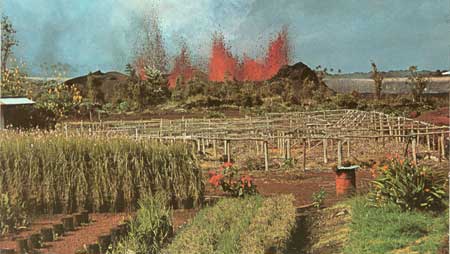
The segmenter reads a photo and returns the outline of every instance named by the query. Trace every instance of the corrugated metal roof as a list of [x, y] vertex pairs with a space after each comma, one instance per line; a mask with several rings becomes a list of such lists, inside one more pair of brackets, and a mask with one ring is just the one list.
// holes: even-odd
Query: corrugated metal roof
[[448, 71], [441, 74], [444, 75], [446, 75], [444, 76], [450, 75], [450, 71]]
[[35, 102], [27, 98], [22, 97], [20, 98], [0, 98], [0, 105], [21, 105], [34, 104]]

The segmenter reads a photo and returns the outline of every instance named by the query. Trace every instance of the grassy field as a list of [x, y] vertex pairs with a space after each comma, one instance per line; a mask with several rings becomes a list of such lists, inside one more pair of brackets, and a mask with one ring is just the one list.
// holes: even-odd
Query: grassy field
[[448, 234], [448, 211], [441, 214], [435, 214], [419, 212], [407, 212], [401, 211], [396, 205], [388, 205], [382, 208], [377, 208], [369, 207], [366, 201], [362, 198], [358, 198], [350, 201], [351, 209], [351, 219], [349, 239], [344, 249], [344, 253], [376, 254], [380, 253], [437, 253], [442, 246], [444, 237]]

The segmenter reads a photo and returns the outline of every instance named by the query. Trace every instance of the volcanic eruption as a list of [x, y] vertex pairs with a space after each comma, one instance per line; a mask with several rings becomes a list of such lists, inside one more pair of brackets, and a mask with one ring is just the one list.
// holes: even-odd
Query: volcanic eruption
[[190, 56], [186, 44], [182, 45], [180, 55], [175, 58], [175, 61], [174, 66], [168, 78], [169, 88], [174, 88], [176, 87], [177, 79], [181, 77], [186, 81], [188, 81], [192, 79], [195, 73], [196, 69], [192, 67]]
[[[282, 67], [289, 64], [290, 50], [288, 40], [288, 32], [286, 28], [283, 28], [274, 39], [270, 41], [265, 56], [258, 59], [253, 59], [244, 54], [241, 61], [231, 53], [230, 47], [226, 45], [223, 35], [219, 33], [213, 34], [211, 53], [209, 58], [208, 75], [209, 80], [215, 82], [223, 82], [227, 80], [246, 81], [262, 81], [267, 80], [275, 76]], [[180, 54], [175, 60], [174, 66], [169, 77], [169, 87], [173, 88], [176, 84], [176, 80], [181, 76], [183, 76], [184, 81], [189, 81], [193, 76], [196, 69], [191, 66], [189, 55], [185, 46], [181, 50]]]
[[288, 34], [287, 29], [284, 28], [277, 36], [274, 40], [270, 41], [265, 58], [263, 59], [252, 59], [244, 54], [243, 61], [240, 63], [237, 58], [232, 55], [230, 51], [226, 46], [224, 42], [223, 36], [215, 36], [213, 39], [213, 43], [209, 67], [209, 79], [212, 81], [222, 82], [226, 80], [251, 81], [261, 81], [269, 79], [275, 75], [282, 66], [289, 64], [289, 57]]

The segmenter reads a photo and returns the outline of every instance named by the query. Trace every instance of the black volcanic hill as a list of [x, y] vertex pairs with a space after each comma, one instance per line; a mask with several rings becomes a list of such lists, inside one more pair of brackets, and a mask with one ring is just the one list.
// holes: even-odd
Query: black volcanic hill
[[97, 71], [87, 75], [78, 77], [68, 80], [63, 83], [66, 85], [73, 85], [77, 86], [80, 90], [83, 97], [87, 96], [88, 88], [88, 79], [92, 80], [92, 85], [96, 92], [98, 102], [103, 103], [110, 102], [117, 98], [117, 94], [113, 93], [120, 93], [125, 88], [129, 85], [130, 78], [126, 75], [119, 72], [112, 72], [102, 73], [101, 71]]
[[306, 80], [310, 80], [311, 81], [309, 89], [313, 91], [319, 91], [325, 95], [325, 96], [329, 96], [334, 94], [335, 92], [326, 86], [325, 82], [321, 82], [314, 71], [302, 62], [299, 62], [293, 65], [287, 65], [281, 68], [277, 74], [269, 81], [273, 82], [286, 80], [290, 81], [297, 91], [304, 91], [305, 89], [304, 85]]

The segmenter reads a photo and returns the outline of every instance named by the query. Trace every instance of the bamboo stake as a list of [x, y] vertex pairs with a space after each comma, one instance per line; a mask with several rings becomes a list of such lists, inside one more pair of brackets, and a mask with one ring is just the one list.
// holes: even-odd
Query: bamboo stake
[[414, 136], [412, 139], [412, 151], [413, 161], [416, 166], [417, 164], [417, 157], [416, 150], [417, 140]]

